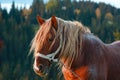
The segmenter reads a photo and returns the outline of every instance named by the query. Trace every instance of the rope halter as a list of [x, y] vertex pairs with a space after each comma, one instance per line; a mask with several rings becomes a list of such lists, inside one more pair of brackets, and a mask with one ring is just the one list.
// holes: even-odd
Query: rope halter
[[58, 59], [55, 59], [55, 57], [59, 52], [61, 48], [62, 40], [62, 34], [60, 37], [60, 44], [57, 50], [54, 52], [47, 55], [45, 55], [41, 53], [37, 53], [35, 56], [35, 57], [38, 56], [44, 59], [46, 59], [50, 61], [51, 63], [51, 61], [56, 62], [58, 62]]

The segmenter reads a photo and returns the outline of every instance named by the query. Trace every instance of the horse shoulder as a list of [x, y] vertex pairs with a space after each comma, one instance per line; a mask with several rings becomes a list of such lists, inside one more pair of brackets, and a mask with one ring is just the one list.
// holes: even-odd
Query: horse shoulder
[[65, 80], [88, 80], [88, 66], [83, 66], [74, 70], [72, 70], [66, 69], [63, 65], [62, 70]]
[[88, 76], [88, 72], [89, 70], [88, 66], [84, 66], [80, 67], [80, 68], [75, 70], [75, 73], [80, 76], [81, 79], [83, 80], [87, 80]]

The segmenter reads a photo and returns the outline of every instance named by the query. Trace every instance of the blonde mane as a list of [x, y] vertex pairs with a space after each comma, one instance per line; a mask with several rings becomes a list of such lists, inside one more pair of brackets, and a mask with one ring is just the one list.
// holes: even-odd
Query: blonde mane
[[[66, 62], [66, 65], [70, 68], [73, 62], [73, 60], [77, 58], [79, 56], [77, 55], [81, 53], [80, 52], [82, 49], [82, 42], [83, 34], [87, 33], [91, 33], [89, 29], [86, 27], [85, 27], [80, 23], [76, 21], [65, 21], [59, 18], [57, 18], [58, 26], [57, 36], [63, 35], [62, 36], [62, 42], [61, 46], [62, 45], [60, 54], [59, 58], [60, 56], [60, 59], [64, 59], [64, 62]], [[80, 45], [78, 48], [78, 44]]]
[[[62, 19], [56, 17], [58, 25], [58, 29], [56, 34], [56, 38], [60, 37], [61, 35], [62, 37], [62, 41], [61, 45], [60, 43], [61, 47], [59, 58], [60, 60], [64, 58], [64, 62], [65, 61], [67, 66], [69, 66], [69, 69], [71, 67], [73, 60], [77, 58], [78, 56], [78, 55], [82, 49], [83, 34], [87, 33], [91, 33], [89, 29], [88, 28], [84, 26], [80, 23], [76, 21], [66, 21]], [[37, 32], [33, 40], [32, 39], [32, 43], [31, 47], [30, 52], [33, 51], [34, 51], [34, 55], [35, 55], [37, 47], [36, 48], [37, 44], [39, 46], [44, 46], [43, 39], [44, 41], [44, 38], [40, 36], [43, 35], [41, 31], [40, 33], [41, 30], [44, 31], [48, 32], [50, 28], [50, 27], [45, 29], [45, 27], [41, 28], [43, 27], [41, 27]], [[42, 26], [51, 26], [50, 25], [50, 19], [47, 20], [47, 22], [49, 22]], [[78, 48], [78, 44], [80, 45]], [[44, 34], [45, 35], [48, 33]], [[79, 49], [80, 51], [78, 51]], [[42, 30], [43, 29], [45, 30]]]

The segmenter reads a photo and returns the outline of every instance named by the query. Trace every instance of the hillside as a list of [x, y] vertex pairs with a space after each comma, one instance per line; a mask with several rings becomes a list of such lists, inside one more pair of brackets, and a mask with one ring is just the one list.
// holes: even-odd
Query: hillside
[[[68, 0], [49, 0], [49, 2], [45, 3], [44, 4], [43, 0], [34, 0], [32, 5], [31, 5], [30, 9], [26, 9], [26, 8], [19, 10], [16, 8], [15, 7], [15, 2], [13, 2], [12, 7], [9, 14], [7, 11], [8, 10], [0, 8], [0, 80], [43, 80], [35, 74], [32, 67], [33, 67], [33, 55], [28, 56], [30, 45], [30, 43], [36, 31], [39, 27], [37, 22], [36, 20], [36, 16], [39, 15], [44, 18], [46, 19], [51, 17], [53, 15], [62, 18], [66, 20], [76, 20], [82, 22], [84, 25], [89, 27], [92, 32], [93, 33], [97, 36], [104, 42], [108, 43], [112, 42], [116, 40], [120, 40], [120, 9], [118, 9], [110, 5], [106, 5], [105, 3], [100, 3], [98, 4], [94, 2], [88, 1], [80, 1], [72, 0], [74, 1]], [[50, 75], [48, 76], [49, 80], [56, 80], [56, 76], [58, 72], [56, 68], [57, 67], [51, 67]]]

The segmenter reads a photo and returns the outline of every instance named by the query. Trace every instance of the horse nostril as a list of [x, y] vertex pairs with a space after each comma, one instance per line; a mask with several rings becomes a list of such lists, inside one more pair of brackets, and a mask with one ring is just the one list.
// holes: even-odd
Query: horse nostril
[[39, 65], [39, 70], [40, 72], [43, 68], [43, 65]]

